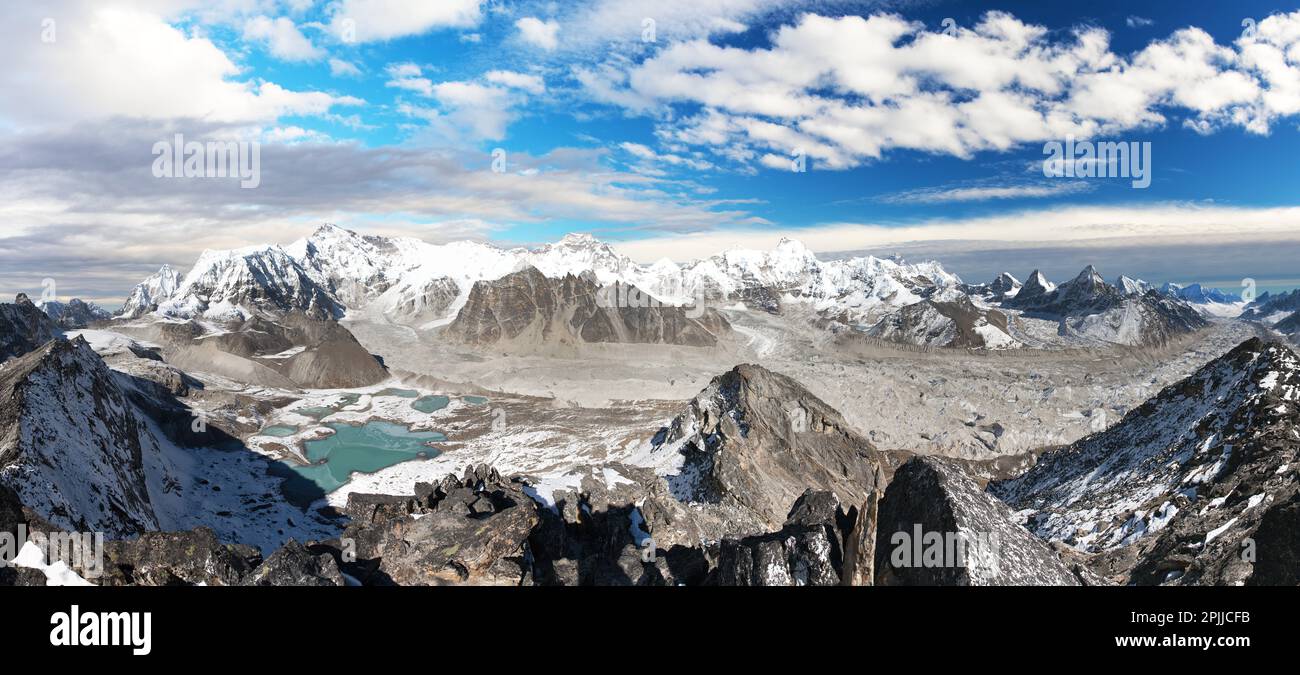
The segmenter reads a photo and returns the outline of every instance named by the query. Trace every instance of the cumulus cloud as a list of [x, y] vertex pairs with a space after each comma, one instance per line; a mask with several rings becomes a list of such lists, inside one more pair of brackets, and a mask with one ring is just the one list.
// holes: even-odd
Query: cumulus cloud
[[482, 21], [484, 0], [432, 0], [417, 2], [402, 0], [341, 0], [332, 6], [331, 30], [340, 40], [362, 42], [382, 41], [417, 35], [436, 29], [453, 28], [472, 28]]
[[1300, 47], [1300, 12], [1261, 20], [1255, 33], [1223, 46], [1200, 28], [1184, 28], [1127, 56], [1112, 51], [1107, 30], [1082, 26], [1063, 36], [1001, 12], [990, 12], [974, 25], [943, 34], [893, 14], [833, 17], [809, 14], [772, 32], [769, 46], [750, 48], [724, 46], [702, 38], [672, 43], [639, 62], [618, 54], [603, 63], [576, 68], [575, 76], [591, 97], [638, 114], [669, 119], [660, 125], [660, 136], [768, 166], [783, 166], [794, 153], [805, 152], [814, 167], [843, 170], [879, 159], [892, 150], [914, 150], [968, 158], [981, 151], [1006, 151], [1022, 145], [1066, 138], [1090, 138], [1167, 125], [1171, 117], [1204, 134], [1230, 125], [1265, 134], [1276, 119], [1300, 113], [1300, 72], [1289, 52]]
[[[325, 115], [337, 106], [361, 105], [360, 99], [317, 91], [294, 91], [270, 81], [250, 78], [221, 48], [197, 32], [188, 33], [168, 23], [162, 15], [145, 9], [90, 3], [64, 2], [53, 8], [41, 8], [30, 2], [13, 6], [14, 14], [0, 24], [0, 58], [7, 66], [0, 70], [0, 118], [11, 123], [39, 125], [78, 122], [122, 116], [157, 119], [204, 117], [227, 122], [260, 122], [286, 115]], [[58, 15], [56, 41], [46, 44], [39, 42], [39, 27], [46, 10]]]
[[314, 45], [299, 29], [292, 20], [286, 17], [272, 18], [263, 15], [248, 19], [243, 28], [244, 39], [265, 44], [272, 55], [285, 61], [314, 61], [324, 57], [325, 52]]
[[529, 95], [545, 94], [545, 82], [540, 76], [504, 70], [489, 71], [476, 81], [453, 81], [435, 82], [425, 76], [422, 67], [412, 63], [389, 64], [386, 70], [389, 76], [386, 86], [406, 90], [437, 102], [437, 108], [405, 103], [398, 106], [398, 112], [426, 121], [434, 134], [444, 139], [499, 140], [505, 137], [509, 125], [519, 115], [518, 110], [527, 103]]
[[558, 45], [559, 23], [554, 20], [542, 20], [535, 17], [525, 17], [516, 21], [516, 26], [522, 39], [528, 43], [548, 51], [555, 50]]
[[511, 88], [522, 90], [532, 94], [541, 94], [545, 92], [545, 84], [542, 77], [535, 75], [520, 73], [512, 71], [495, 70], [487, 72], [484, 78], [489, 82]]

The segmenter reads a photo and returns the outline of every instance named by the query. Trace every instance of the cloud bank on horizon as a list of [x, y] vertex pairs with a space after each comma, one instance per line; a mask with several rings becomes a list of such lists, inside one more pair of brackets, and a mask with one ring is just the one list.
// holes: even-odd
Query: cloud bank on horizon
[[[0, 34], [0, 285], [11, 291], [37, 289], [43, 277], [61, 278], [60, 291], [111, 303], [162, 262], [184, 268], [204, 249], [288, 242], [328, 220], [354, 229], [443, 241], [468, 238], [512, 244], [550, 241], [569, 231], [592, 231], [639, 260], [696, 258], [735, 246], [765, 247], [793, 235], [818, 252], [878, 249], [922, 242], [1105, 249], [1108, 255], [1174, 245], [1252, 245], [1300, 251], [1300, 206], [1292, 196], [1300, 110], [1300, 16], [1251, 2], [1188, 13], [1116, 2], [1095, 2], [1084, 15], [1064, 6], [1024, 9], [1020, 16], [961, 3], [875, 3], [844, 0], [592, 0], [568, 3], [495, 0], [57, 0], [9, 8]], [[256, 190], [232, 178], [161, 179], [151, 172], [151, 148], [178, 135], [194, 141], [254, 141], [261, 149]], [[1045, 175], [1043, 145], [1068, 139], [1149, 147], [1150, 188], [1133, 189], [1125, 156], [1070, 158], [1116, 177]], [[1186, 281], [1225, 270], [1188, 269]]]

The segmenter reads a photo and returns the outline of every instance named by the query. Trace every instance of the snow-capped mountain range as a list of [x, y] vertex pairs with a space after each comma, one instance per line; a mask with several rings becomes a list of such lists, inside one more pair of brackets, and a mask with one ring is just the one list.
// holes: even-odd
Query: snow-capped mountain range
[[119, 316], [133, 319], [150, 312], [170, 319], [243, 320], [257, 313], [296, 310], [326, 316], [376, 310], [396, 322], [431, 327], [449, 323], [464, 304], [475, 281], [491, 281], [532, 266], [551, 278], [590, 273], [603, 285], [617, 282], [633, 285], [667, 304], [744, 300], [748, 292], [764, 289], [812, 303], [819, 310], [838, 308], [867, 316], [914, 303], [940, 288], [955, 287], [961, 281], [936, 263], [910, 264], [871, 256], [824, 262], [797, 241], [784, 240], [772, 251], [733, 250], [682, 266], [667, 260], [641, 266], [588, 235], [570, 234], [558, 242], [533, 249], [505, 249], [473, 241], [437, 245], [414, 239], [366, 236], [326, 224], [309, 237], [285, 246], [271, 245], [228, 251], [205, 251], [183, 279], [167, 266], [135, 288]]
[[783, 239], [772, 251], [732, 250], [681, 265], [666, 259], [645, 266], [586, 234], [572, 234], [540, 248], [503, 248], [476, 242], [432, 244], [416, 239], [364, 235], [326, 224], [310, 236], [285, 246], [265, 245], [230, 251], [206, 251], [183, 277], [167, 266], [135, 288], [119, 317], [134, 320], [151, 313], [161, 320], [194, 320], [223, 324], [297, 311], [313, 319], [378, 318], [422, 329], [440, 328], [454, 322], [477, 283], [493, 281], [533, 267], [548, 279], [587, 275], [602, 286], [621, 284], [637, 288], [668, 306], [741, 307], [778, 314], [788, 305], [801, 305], [820, 316], [827, 327], [931, 347], [1009, 348], [1066, 344], [1153, 344], [1202, 326], [1198, 313], [1182, 298], [1152, 290], [1148, 283], [1124, 277], [1109, 285], [1092, 266], [1060, 288], [1035, 270], [1024, 283], [1005, 273], [991, 283], [972, 287], [934, 261], [910, 264], [896, 258], [858, 257], [823, 261], [798, 241]]

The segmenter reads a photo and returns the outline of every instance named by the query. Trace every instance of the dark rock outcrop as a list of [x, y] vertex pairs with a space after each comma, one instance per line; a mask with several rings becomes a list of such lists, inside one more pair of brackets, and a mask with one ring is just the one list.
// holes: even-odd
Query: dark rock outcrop
[[38, 348], [61, 334], [59, 327], [24, 294], [18, 294], [14, 304], [0, 304], [0, 362], [26, 354]]
[[192, 531], [174, 532], [146, 532], [134, 540], [106, 542], [105, 547], [104, 577], [96, 581], [102, 586], [174, 586], [185, 585], [236, 586], [263, 561], [261, 554], [254, 547], [221, 543], [213, 531], [207, 528], [198, 528]]
[[[715, 583], [726, 586], [831, 586], [845, 584], [847, 579], [842, 577], [846, 564], [845, 534], [854, 530], [855, 523], [846, 523], [847, 518], [834, 494], [830, 492], [808, 490], [794, 503], [783, 527], [777, 532], [735, 540], [724, 540], [721, 544]], [[863, 562], [855, 560], [848, 564], [856, 569], [862, 569]], [[858, 548], [854, 552], [870, 553]]]
[[112, 319], [112, 314], [93, 303], [89, 303], [78, 298], [74, 298], [65, 303], [51, 300], [43, 303], [40, 307], [59, 327], [66, 329], [76, 329], [85, 328], [96, 322]]
[[480, 585], [519, 585], [532, 570], [527, 540], [539, 520], [535, 503], [524, 493], [520, 484], [503, 479], [494, 469], [468, 467], [463, 477], [449, 476], [436, 485], [419, 485], [420, 497], [395, 499], [351, 494], [348, 510], [355, 520], [344, 533], [344, 538], [355, 542], [358, 563], [355, 576], [366, 584], [427, 585], [459, 584]]
[[1018, 523], [1009, 507], [985, 492], [954, 463], [935, 457], [915, 457], [897, 470], [879, 505], [875, 558], [876, 582], [880, 585], [988, 586], [995, 585], [1079, 585], [1079, 580], [1049, 547]]
[[318, 553], [291, 539], [285, 545], [278, 549], [240, 583], [244, 586], [346, 586], [345, 580], [334, 557], [328, 553]]

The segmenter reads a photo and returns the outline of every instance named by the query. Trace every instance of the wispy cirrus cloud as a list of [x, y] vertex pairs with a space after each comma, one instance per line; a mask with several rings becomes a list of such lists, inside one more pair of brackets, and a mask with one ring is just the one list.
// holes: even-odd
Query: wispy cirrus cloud
[[990, 183], [955, 185], [919, 188], [887, 194], [876, 198], [879, 202], [890, 204], [931, 204], [977, 202], [1001, 200], [1053, 198], [1087, 193], [1095, 189], [1097, 183], [1081, 180], [1063, 180], [1047, 182], [1022, 182], [1006, 184]]

